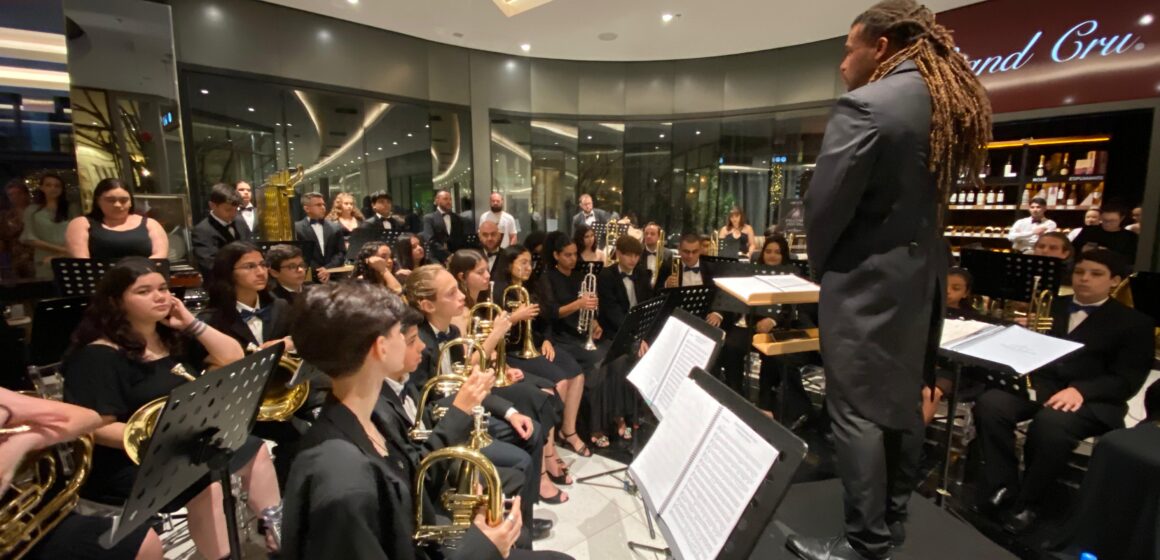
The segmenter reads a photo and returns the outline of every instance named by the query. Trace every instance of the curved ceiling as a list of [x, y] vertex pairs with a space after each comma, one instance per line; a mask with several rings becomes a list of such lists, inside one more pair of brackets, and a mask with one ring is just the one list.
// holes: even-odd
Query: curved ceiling
[[[806, 43], [845, 35], [853, 18], [870, 5], [871, 1], [827, 0], [388, 0], [265, 0], [273, 3], [442, 43], [500, 53], [558, 59], [597, 61], [637, 61], [687, 59], [736, 54]], [[976, 2], [980, 0], [925, 0], [925, 4], [938, 12]], [[662, 14], [674, 15], [670, 22], [662, 22]], [[523, 44], [531, 45], [528, 53], [521, 50]], [[505, 12], [519, 12], [509, 17]]]

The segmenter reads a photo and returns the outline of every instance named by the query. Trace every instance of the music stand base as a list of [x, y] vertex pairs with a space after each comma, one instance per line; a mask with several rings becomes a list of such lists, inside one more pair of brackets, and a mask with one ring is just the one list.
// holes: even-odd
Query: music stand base
[[670, 548], [666, 547], [662, 548], [635, 542], [636, 541], [628, 541], [627, 544], [630, 550], [638, 550], [660, 554], [664, 554], [666, 558], [672, 558], [673, 556]]

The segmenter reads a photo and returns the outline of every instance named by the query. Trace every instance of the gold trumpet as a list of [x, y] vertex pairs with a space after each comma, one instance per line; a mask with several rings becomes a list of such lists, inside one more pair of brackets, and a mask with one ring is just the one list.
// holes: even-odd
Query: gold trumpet
[[[501, 298], [504, 307], [513, 311], [521, 306], [531, 304], [531, 299], [528, 290], [522, 285], [522, 281], [513, 275], [512, 284], [505, 288]], [[518, 358], [529, 360], [542, 356], [535, 348], [531, 318], [521, 322], [518, 332], [523, 341], [522, 347], [517, 353]], [[509, 300], [509, 294], [515, 293], [514, 299]]]
[[653, 286], [655, 286], [663, 263], [664, 245], [664, 230], [659, 228], [658, 229], [658, 239], [656, 243], [654, 261], [655, 259], [655, 265], [652, 276], [651, 282]]
[[[415, 441], [425, 441], [431, 433], [430, 427], [423, 424], [423, 415], [432, 393], [436, 393], [441, 398], [455, 393], [466, 380], [471, 370], [471, 359], [474, 354], [479, 354], [479, 365], [481, 369], [487, 367], [487, 358], [481, 346], [472, 338], [460, 337], [440, 344], [437, 363], [442, 364], [445, 357], [449, 357], [452, 350], [457, 347], [464, 348], [464, 359], [460, 362], [452, 363], [450, 372], [443, 372], [440, 367], [439, 374], [430, 378], [423, 385], [412, 428], [408, 435]], [[432, 418], [437, 422], [446, 412], [446, 408], [436, 407], [432, 412]]]
[[58, 525], [76, 507], [79, 497], [79, 490], [90, 473], [93, 445], [91, 437], [86, 435], [68, 444], [74, 468], [70, 477], [57, 494], [49, 499], [49, 494], [56, 486], [58, 474], [66, 475], [62, 469], [63, 465], [57, 461], [53, 447], [43, 450], [29, 457], [15, 473], [10, 487], [6, 494], [9, 499], [0, 508], [0, 558], [20, 558], [27, 554], [41, 539]]
[[606, 225], [606, 232], [603, 249], [605, 266], [611, 266], [615, 259], [615, 245], [619, 236], [616, 220], [611, 219]]
[[672, 269], [671, 278], [675, 279], [677, 287], [680, 285], [682, 261], [680, 260], [679, 256], [673, 256], [671, 260], [672, 264]]
[[[587, 334], [587, 339], [583, 347], [584, 350], [592, 351], [598, 349], [593, 341], [593, 337], [597, 310], [593, 309], [581, 309], [579, 313], [577, 330], [581, 334]], [[579, 295], [581, 297], [595, 297], [597, 288], [597, 278], [593, 271], [593, 263], [588, 263], [588, 273], [584, 276], [581, 289]]]
[[1050, 290], [1045, 289], [1040, 292], [1039, 287], [1041, 276], [1035, 276], [1033, 282], [1031, 294], [1031, 299], [1026, 316], [1027, 324], [1027, 328], [1038, 333], [1047, 333], [1051, 331], [1053, 324], [1053, 318], [1051, 312], [1054, 296]]
[[[413, 537], [416, 541], [446, 544], [462, 538], [472, 524], [476, 509], [481, 505], [486, 505], [487, 524], [497, 526], [503, 520], [503, 501], [502, 484], [497, 468], [479, 450], [492, 442], [486, 431], [486, 420], [482, 405], [473, 408], [474, 426], [467, 445], [446, 447], [432, 452], [422, 459], [418, 468], [414, 487], [415, 519], [416, 530]], [[445, 491], [441, 496], [442, 505], [451, 515], [451, 523], [446, 525], [429, 525], [424, 523], [423, 503], [426, 473], [435, 464], [444, 461], [458, 461], [456, 487]], [[476, 481], [482, 477], [483, 491], [476, 490]]]
[[[470, 329], [470, 335], [481, 348], [493, 331], [495, 321], [498, 316], [503, 313], [503, 309], [498, 305], [489, 301], [476, 303], [470, 310], [469, 314], [471, 318]], [[506, 375], [506, 336], [500, 339], [496, 348], [495, 387], [503, 387], [509, 385]], [[485, 312], [487, 316], [483, 317], [476, 316], [479, 311]]]

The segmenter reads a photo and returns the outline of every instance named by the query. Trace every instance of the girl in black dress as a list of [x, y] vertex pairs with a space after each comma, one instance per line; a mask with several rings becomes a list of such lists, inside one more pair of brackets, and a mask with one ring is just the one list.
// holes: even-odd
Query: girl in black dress
[[440, 264], [428, 258], [421, 238], [417, 235], [410, 234], [400, 236], [394, 246], [395, 274], [400, 280], [405, 282], [406, 277], [411, 271], [428, 264]]
[[[243, 350], [235, 340], [198, 320], [169, 292], [167, 280], [152, 261], [142, 258], [126, 258], [109, 270], [101, 280], [85, 315], [73, 337], [74, 345], [63, 364], [65, 400], [97, 411], [104, 425], [95, 431], [92, 473], [80, 492], [83, 497], [102, 503], [121, 504], [127, 499], [138, 469], [123, 450], [124, 424], [137, 409], [187, 381], [184, 376], [201, 368], [182, 365], [178, 359], [184, 337], [188, 344], [204, 346], [210, 362], [218, 367], [243, 358]], [[220, 485], [207, 477], [166, 509], [187, 508], [191, 537], [204, 558], [222, 558], [229, 552]], [[235, 456], [231, 469], [243, 479], [249, 507], [256, 513], [278, 505], [281, 500], [271, 459], [260, 439], [252, 438]]]
[[66, 246], [71, 257], [89, 259], [112, 261], [129, 256], [137, 256], [167, 259], [169, 249], [169, 239], [165, 230], [156, 220], [134, 213], [135, 205], [132, 193], [119, 179], [107, 178], [99, 182], [93, 193], [93, 204], [90, 213], [71, 220], [65, 232]]
[[354, 259], [354, 269], [351, 277], [357, 279], [384, 286], [393, 293], [400, 295], [403, 289], [400, 280], [394, 275], [395, 261], [392, 256], [391, 246], [386, 243], [377, 241], [372, 241], [364, 244]]

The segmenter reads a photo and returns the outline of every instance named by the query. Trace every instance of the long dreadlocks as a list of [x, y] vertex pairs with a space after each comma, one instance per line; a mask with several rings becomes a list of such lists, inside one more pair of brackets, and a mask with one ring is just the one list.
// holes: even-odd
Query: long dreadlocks
[[961, 177], [973, 178], [983, 166], [987, 144], [991, 139], [991, 104], [983, 87], [963, 56], [956, 51], [951, 32], [936, 22], [934, 13], [914, 0], [884, 0], [874, 5], [855, 20], [853, 25], [862, 24], [864, 36], [872, 40], [885, 36], [892, 46], [902, 48], [879, 66], [869, 81], [878, 81], [906, 60], [913, 60], [929, 89], [932, 103], [929, 168], [935, 176], [941, 207], [955, 181]]

